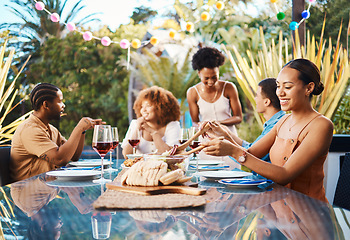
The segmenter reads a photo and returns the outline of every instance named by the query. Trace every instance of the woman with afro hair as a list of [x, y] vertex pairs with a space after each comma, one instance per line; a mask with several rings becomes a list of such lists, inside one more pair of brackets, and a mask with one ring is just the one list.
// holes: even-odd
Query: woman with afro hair
[[141, 132], [140, 142], [136, 148], [136, 154], [145, 154], [153, 152], [160, 154], [171, 149], [175, 144], [179, 144], [181, 129], [179, 120], [180, 118], [180, 107], [178, 101], [171, 92], [157, 86], [152, 86], [152, 87], [142, 90], [139, 94], [135, 102], [133, 107], [137, 117], [137, 119], [131, 121], [129, 128], [122, 144], [123, 152], [124, 157], [133, 152], [132, 146], [129, 144], [128, 139], [138, 131]]
[[189, 109], [192, 120], [194, 126], [198, 126], [199, 123], [205, 121], [210, 121], [215, 120], [220, 123], [227, 126], [236, 136], [237, 133], [235, 125], [240, 123], [242, 120], [242, 111], [237, 89], [233, 83], [221, 80], [219, 80], [219, 67], [223, 65], [225, 61], [225, 57], [217, 48], [205, 47], [198, 50], [194, 55], [192, 59], [192, 65], [193, 69], [198, 71], [198, 75], [201, 81], [194, 86], [188, 89], [187, 94], [187, 100], [189, 105]]

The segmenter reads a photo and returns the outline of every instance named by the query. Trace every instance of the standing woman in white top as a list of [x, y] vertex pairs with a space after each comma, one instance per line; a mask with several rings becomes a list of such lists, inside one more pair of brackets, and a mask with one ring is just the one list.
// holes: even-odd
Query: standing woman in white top
[[122, 144], [124, 158], [125, 156], [133, 152], [132, 146], [129, 144], [128, 139], [137, 131], [141, 131], [142, 136], [139, 143], [136, 148], [136, 154], [143, 154], [157, 151], [158, 155], [171, 149], [175, 144], [179, 144], [181, 129], [179, 120], [180, 118], [180, 107], [178, 101], [171, 92], [157, 86], [155, 86], [142, 90], [139, 94], [134, 104], [133, 108], [137, 116], [137, 120], [132, 120]]
[[242, 111], [237, 89], [233, 83], [219, 80], [219, 67], [223, 65], [225, 61], [225, 56], [218, 50], [215, 48], [205, 47], [198, 50], [194, 55], [192, 59], [192, 65], [193, 69], [198, 71], [198, 75], [201, 81], [201, 82], [188, 89], [187, 94], [187, 99], [193, 124], [196, 126], [199, 122], [215, 120], [222, 124], [227, 126], [237, 136], [235, 125], [240, 123], [242, 120]]

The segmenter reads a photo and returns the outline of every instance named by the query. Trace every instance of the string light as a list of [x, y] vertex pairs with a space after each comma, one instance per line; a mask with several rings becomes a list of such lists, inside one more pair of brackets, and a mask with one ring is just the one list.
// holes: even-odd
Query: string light
[[[302, 19], [299, 22], [293, 21], [289, 24], [289, 28], [294, 31], [295, 30], [298, 28], [301, 23], [310, 17], [310, 13], [309, 10], [311, 6], [311, 4], [315, 2], [317, 0], [309, 0], [309, 2], [308, 9], [303, 11], [301, 14]], [[285, 18], [285, 14], [284, 13], [279, 11], [277, 7], [276, 2], [279, 0], [270, 0], [271, 4], [272, 2], [274, 6], [276, 11], [276, 16], [278, 20], [282, 20]]]
[[[150, 43], [153, 45], [157, 45], [159, 43], [159, 39], [153, 35], [150, 40], [144, 41], [141, 42], [139, 39], [134, 39], [130, 42], [126, 39], [122, 39], [120, 42], [111, 40], [107, 35], [101, 38], [95, 36], [89, 31], [82, 32], [78, 30], [75, 24], [71, 22], [66, 23], [62, 22], [67, 28], [71, 32], [75, 31], [80, 33], [85, 41], [90, 41], [93, 39], [99, 40], [103, 46], [108, 46], [112, 44], [119, 44], [122, 49], [128, 49], [127, 60], [127, 69], [129, 69], [130, 57], [130, 47], [137, 49]], [[39, 11], [45, 11], [49, 15], [52, 22], [61, 22], [60, 16], [56, 13], [52, 13], [45, 8], [45, 5], [42, 1], [34, 0], [35, 4], [35, 8]], [[316, 0], [309, 0], [309, 5], [307, 10], [303, 11], [301, 15], [302, 19], [298, 22], [292, 21], [289, 25], [289, 29], [293, 30], [297, 29], [301, 23], [310, 17], [310, 13], [309, 10], [311, 6]], [[282, 20], [285, 18], [285, 14], [278, 10], [276, 3], [279, 0], [269, 0], [273, 4], [276, 11], [276, 16], [278, 20]], [[208, 10], [201, 13], [200, 18], [203, 21], [208, 21], [212, 18]], [[192, 22], [188, 21], [185, 25], [185, 30], [188, 32], [193, 32], [196, 25]], [[216, 9], [220, 11], [224, 9], [225, 5], [223, 1], [217, 1], [214, 5]], [[173, 39], [177, 36], [177, 31], [170, 29], [169, 34], [169, 38]]]

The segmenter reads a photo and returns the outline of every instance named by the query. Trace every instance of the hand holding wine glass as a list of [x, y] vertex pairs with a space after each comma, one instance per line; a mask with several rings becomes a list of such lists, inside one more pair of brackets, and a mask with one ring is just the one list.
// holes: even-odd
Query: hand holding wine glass
[[105, 156], [111, 149], [113, 145], [111, 127], [110, 125], [94, 125], [94, 130], [92, 144], [93, 149], [100, 155], [101, 159], [101, 178], [92, 182], [94, 182], [103, 184], [103, 183], [112, 181], [109, 179], [105, 179], [103, 176], [103, 171], [104, 167], [103, 162]]

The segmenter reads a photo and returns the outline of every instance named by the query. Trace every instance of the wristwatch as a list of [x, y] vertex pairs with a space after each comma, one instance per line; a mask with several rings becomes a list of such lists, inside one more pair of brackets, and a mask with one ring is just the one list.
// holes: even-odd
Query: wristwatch
[[244, 149], [242, 149], [243, 152], [241, 156], [238, 157], [238, 162], [243, 163], [246, 161], [247, 153], [248, 152]]

